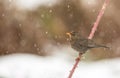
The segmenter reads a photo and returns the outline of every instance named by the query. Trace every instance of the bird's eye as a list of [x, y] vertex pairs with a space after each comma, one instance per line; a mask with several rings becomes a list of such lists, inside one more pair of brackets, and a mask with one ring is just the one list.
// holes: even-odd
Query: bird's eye
[[75, 34], [73, 33], [70, 35], [75, 36]]

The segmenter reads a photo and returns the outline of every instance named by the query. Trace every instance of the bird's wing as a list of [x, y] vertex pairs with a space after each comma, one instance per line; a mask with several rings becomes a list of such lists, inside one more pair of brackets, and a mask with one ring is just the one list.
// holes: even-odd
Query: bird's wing
[[72, 49], [73, 48], [78, 51], [83, 53], [87, 51], [87, 46], [80, 42], [76, 42], [78, 41], [74, 42], [72, 45]]
[[84, 40], [80, 40], [79, 43], [80, 44], [85, 47], [90, 48], [98, 47], [97, 46], [97, 45], [93, 40], [87, 39], [82, 39]]

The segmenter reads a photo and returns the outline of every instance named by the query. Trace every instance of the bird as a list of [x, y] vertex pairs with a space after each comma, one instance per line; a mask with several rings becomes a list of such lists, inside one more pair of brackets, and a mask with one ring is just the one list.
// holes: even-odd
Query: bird
[[92, 39], [85, 38], [81, 36], [79, 32], [71, 31], [73, 32], [68, 32], [65, 34], [69, 36], [69, 41], [71, 45], [72, 48], [77, 51], [81, 54], [83, 54], [87, 52], [87, 50], [94, 48], [98, 48], [101, 47], [105, 48], [109, 48], [109, 47], [95, 43]]

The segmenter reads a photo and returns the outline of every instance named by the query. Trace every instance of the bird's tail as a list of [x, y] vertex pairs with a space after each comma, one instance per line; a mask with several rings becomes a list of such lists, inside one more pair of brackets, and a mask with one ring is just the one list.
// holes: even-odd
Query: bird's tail
[[108, 48], [110, 47], [103, 45], [96, 45], [95, 48], [101, 47], [106, 48], [110, 49]]

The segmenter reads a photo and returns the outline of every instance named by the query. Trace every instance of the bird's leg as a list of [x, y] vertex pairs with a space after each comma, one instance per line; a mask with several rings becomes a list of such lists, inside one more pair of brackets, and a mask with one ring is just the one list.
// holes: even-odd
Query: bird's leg
[[76, 61], [79, 61], [80, 60], [83, 53], [79, 53], [79, 55], [76, 59]]

